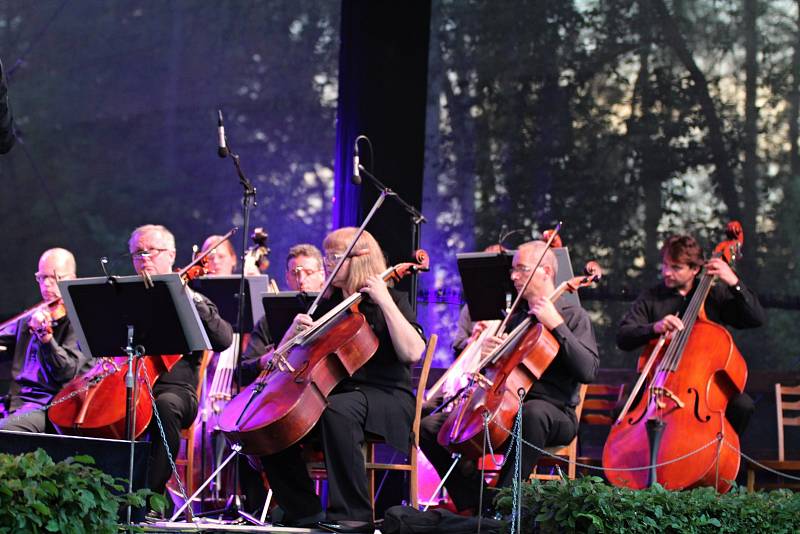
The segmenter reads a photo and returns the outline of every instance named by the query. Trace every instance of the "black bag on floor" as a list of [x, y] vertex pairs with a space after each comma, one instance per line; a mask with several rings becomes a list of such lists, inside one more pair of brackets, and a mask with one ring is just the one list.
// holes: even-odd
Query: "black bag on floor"
[[[478, 517], [466, 517], [455, 514], [447, 510], [437, 509], [423, 512], [411, 507], [403, 506], [393, 506], [386, 511], [383, 523], [380, 528], [381, 534], [414, 534], [431, 533], [454, 534], [473, 534], [478, 532]], [[481, 533], [488, 534], [499, 534], [504, 523], [503, 521], [486, 518], [481, 518]]]

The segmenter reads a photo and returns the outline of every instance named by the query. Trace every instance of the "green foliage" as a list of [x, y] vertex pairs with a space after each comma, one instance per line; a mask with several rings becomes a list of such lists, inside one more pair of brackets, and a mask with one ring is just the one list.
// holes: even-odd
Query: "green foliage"
[[[682, 492], [669, 491], [660, 486], [638, 491], [610, 486], [597, 476], [571, 480], [538, 482], [523, 485], [523, 503], [522, 532], [555, 533], [560, 532], [613, 533], [647, 533], [659, 531], [669, 533], [750, 533], [768, 525], [770, 533], [796, 533], [800, 524], [800, 495], [784, 490], [748, 494], [745, 488], [736, 488], [724, 495], [719, 495], [711, 488], [700, 488]], [[510, 514], [512, 506], [511, 489], [504, 489], [497, 498], [496, 504], [499, 511], [505, 515]]]
[[147, 496], [151, 496], [151, 506], [157, 509], [163, 509], [165, 504], [163, 497], [153, 494], [148, 490], [140, 490], [131, 495], [126, 494], [123, 482], [93, 467], [94, 461], [90, 456], [77, 456], [55, 463], [41, 448], [34, 452], [21, 455], [0, 454], [0, 524], [0, 534], [52, 532], [67, 533], [111, 533], [117, 531], [118, 510], [129, 503], [138, 507], [145, 505]]

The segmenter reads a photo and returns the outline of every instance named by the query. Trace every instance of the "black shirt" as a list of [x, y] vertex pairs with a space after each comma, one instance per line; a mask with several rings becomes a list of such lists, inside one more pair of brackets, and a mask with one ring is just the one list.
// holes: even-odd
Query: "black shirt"
[[[587, 312], [580, 306], [561, 300], [554, 305], [565, 321], [550, 332], [560, 345], [557, 355], [538, 381], [536, 381], [525, 399], [544, 399], [559, 407], [575, 408], [579, 401], [580, 384], [594, 382], [599, 366], [599, 356], [593, 329]], [[528, 314], [527, 304], [523, 301], [520, 310], [512, 316], [509, 322], [509, 331], [521, 323]], [[532, 315], [533, 324], [539, 322]]]
[[[682, 296], [676, 289], [666, 287], [662, 282], [643, 291], [620, 321], [616, 339], [618, 348], [628, 351], [641, 347], [659, 336], [653, 330], [653, 325], [667, 315], [678, 313], [682, 316], [696, 290], [698, 280], [696, 279], [692, 289], [686, 296]], [[740, 282], [732, 287], [718, 281], [710, 290], [705, 302], [705, 311], [709, 320], [738, 328], [751, 328], [761, 326], [766, 320], [766, 315], [753, 291]]]
[[[213, 351], [219, 352], [225, 350], [232, 344], [232, 326], [220, 316], [216, 305], [203, 295], [195, 291], [194, 300], [196, 309], [207, 334]], [[183, 356], [168, 373], [161, 375], [153, 389], [158, 392], [166, 389], [179, 388], [189, 391], [196, 397], [200, 362], [204, 351], [196, 351]]]

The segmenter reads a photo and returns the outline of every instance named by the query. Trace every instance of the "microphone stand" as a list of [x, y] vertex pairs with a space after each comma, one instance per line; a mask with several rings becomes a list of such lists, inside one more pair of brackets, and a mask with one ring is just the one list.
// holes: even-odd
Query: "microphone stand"
[[[244, 269], [244, 262], [248, 247], [249, 225], [251, 208], [256, 205], [256, 189], [248, 179], [241, 168], [239, 155], [233, 152], [229, 144], [227, 144], [227, 150], [218, 154], [222, 157], [230, 156], [236, 171], [243, 193], [242, 200], [243, 212], [241, 256], [242, 270], [240, 277], [238, 299], [237, 322], [238, 341], [236, 367], [237, 390], [241, 388], [242, 378], [242, 357], [244, 350], [244, 341], [245, 291], [246, 279]], [[205, 513], [202, 515], [215, 515], [216, 513], [233, 518], [240, 517], [257, 526], [265, 526], [265, 524], [243, 510], [239, 486], [239, 454], [235, 454], [233, 484], [233, 493], [228, 499], [224, 509], [216, 512]]]
[[[412, 228], [412, 250], [418, 250], [420, 247], [420, 228], [421, 224], [427, 222], [425, 216], [417, 209], [405, 201], [395, 192], [386, 186], [374, 175], [365, 169], [362, 165], [358, 164], [357, 167], [360, 173], [368, 177], [373, 184], [382, 194], [393, 196], [398, 203], [404, 208], [411, 218]], [[417, 306], [417, 297], [418, 275], [415, 271], [411, 276], [410, 285], [411, 283], [410, 297], [412, 309], [416, 314]]]

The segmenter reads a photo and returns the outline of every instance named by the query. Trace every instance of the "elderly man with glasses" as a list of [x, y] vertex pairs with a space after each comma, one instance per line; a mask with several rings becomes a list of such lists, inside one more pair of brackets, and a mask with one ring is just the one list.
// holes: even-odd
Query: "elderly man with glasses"
[[[153, 388], [156, 406], [172, 458], [178, 453], [181, 429], [189, 427], [196, 416], [198, 405], [196, 392], [199, 368], [202, 357], [202, 350], [185, 355], [169, 372], [160, 376]], [[172, 273], [176, 255], [175, 238], [169, 230], [159, 225], [144, 225], [134, 230], [129, 241], [129, 249], [136, 274], [147, 276]], [[212, 346], [212, 350], [223, 351], [232, 344], [232, 326], [221, 318], [215, 305], [203, 295], [193, 292], [195, 306]], [[149, 478], [150, 488], [157, 492], [163, 492], [172, 472], [164, 443], [160, 436], [157, 419], [153, 418], [148, 431], [152, 445]]]
[[68, 381], [91, 366], [78, 345], [77, 337], [66, 314], [57, 281], [76, 278], [76, 264], [72, 253], [62, 248], [53, 248], [44, 252], [39, 259], [38, 270], [34, 275], [44, 302], [41, 306], [23, 316], [0, 334], [0, 347], [6, 348], [1, 354], [7, 353], [11, 355], [11, 383], [8, 393], [0, 399], [0, 411], [9, 416], [0, 422], [0, 429], [30, 432], [45, 432], [46, 414], [44, 408]]

